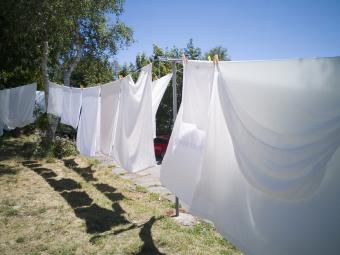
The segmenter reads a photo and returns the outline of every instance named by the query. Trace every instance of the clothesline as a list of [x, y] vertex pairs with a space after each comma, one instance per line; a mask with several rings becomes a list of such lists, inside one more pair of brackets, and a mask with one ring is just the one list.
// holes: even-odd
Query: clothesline
[[338, 197], [340, 193], [340, 85], [340, 57], [274, 61], [248, 61], [228, 62], [221, 61], [214, 65], [207, 61], [189, 61], [184, 65], [183, 80], [182, 102], [161, 168], [161, 183], [187, 204], [191, 213], [212, 221], [220, 232], [246, 254], [264, 255], [307, 254], [334, 254], [340, 250], [340, 205]]
[[[97, 153], [102, 153], [113, 158], [120, 165], [129, 171], [138, 171], [154, 165], [156, 163], [154, 154], [153, 139], [156, 134], [156, 113], [162, 98], [172, 75], [168, 74], [161, 78], [152, 82], [152, 65], [150, 64], [141, 69], [138, 79], [135, 84], [130, 75], [123, 78], [109, 83], [82, 89], [73, 89], [50, 82], [50, 87], [48, 112], [57, 116], [61, 116], [61, 122], [76, 128], [78, 125], [77, 138], [77, 147], [81, 154], [89, 156], [93, 156]], [[135, 141], [139, 141], [137, 147]]]
[[[340, 86], [340, 57], [274, 61], [244, 61], [230, 62], [192, 61], [185, 62], [183, 69], [183, 82], [182, 101], [160, 172], [162, 184], [183, 200], [190, 208], [190, 213], [211, 220], [223, 235], [247, 254], [263, 255], [306, 254], [333, 254], [340, 250], [340, 205], [338, 197], [340, 193]], [[98, 152], [108, 155], [129, 171], [141, 170], [155, 164], [153, 146], [155, 108], [159, 105], [160, 86], [152, 82], [152, 69], [150, 65], [142, 68], [136, 83], [128, 76], [108, 84], [82, 89], [72, 89], [80, 93], [63, 94], [63, 86], [50, 85], [49, 112], [56, 114], [74, 114], [72, 118], [79, 122], [77, 137], [77, 146], [81, 153], [91, 156]], [[9, 90], [0, 90], [0, 125], [19, 126], [31, 119], [32, 97], [25, 97], [37, 88], [32, 85]], [[166, 87], [172, 76], [167, 76], [156, 81]], [[82, 110], [78, 113], [79, 103], [74, 97], [80, 98]], [[100, 96], [100, 90], [106, 91]]]

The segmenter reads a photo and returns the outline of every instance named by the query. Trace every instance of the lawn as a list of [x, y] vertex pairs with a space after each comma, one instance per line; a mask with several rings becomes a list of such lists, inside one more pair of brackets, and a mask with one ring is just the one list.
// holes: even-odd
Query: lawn
[[150, 193], [128, 180], [123, 179], [113, 173], [110, 168], [80, 156], [57, 159], [37, 159], [32, 157], [32, 152], [37, 143], [38, 137], [34, 135], [21, 135], [17, 137], [8, 136], [0, 138], [0, 254], [179, 254], [241, 254], [235, 247], [218, 234], [210, 224], [200, 221], [192, 227], [186, 227], [178, 224], [168, 215], [169, 209], [174, 206], [168, 200], [160, 198], [158, 194]]

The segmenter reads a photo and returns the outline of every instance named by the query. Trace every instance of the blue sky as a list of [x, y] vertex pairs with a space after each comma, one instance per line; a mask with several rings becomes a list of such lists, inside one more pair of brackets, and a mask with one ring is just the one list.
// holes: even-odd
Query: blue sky
[[213, 47], [221, 45], [229, 50], [232, 60], [282, 59], [289, 58], [333, 56], [340, 56], [340, 0], [281, 0], [258, 0], [209, 0], [205, 1], [191, 0], [125, 0], [125, 11], [121, 17], [122, 21], [133, 28], [136, 42], [125, 50], [120, 51], [117, 57], [120, 64], [134, 62], [137, 53], [145, 52], [148, 56], [152, 54], [152, 45], [156, 44], [162, 48], [176, 46], [183, 49], [190, 38], [194, 38], [194, 44], [204, 52]]

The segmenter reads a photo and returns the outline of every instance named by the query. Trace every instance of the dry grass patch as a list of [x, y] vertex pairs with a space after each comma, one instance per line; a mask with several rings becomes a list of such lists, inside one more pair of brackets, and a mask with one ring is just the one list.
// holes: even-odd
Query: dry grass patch
[[28, 147], [24, 158], [20, 152], [24, 144], [28, 142], [33, 143], [36, 138], [32, 136], [15, 138], [0, 138], [0, 254], [240, 254], [240, 252], [217, 233], [211, 225], [202, 222], [192, 227], [179, 226], [172, 218], [165, 215], [172, 205], [168, 200], [162, 199], [157, 194], [148, 192], [143, 188], [112, 173], [110, 167], [103, 167], [96, 161], [89, 161], [81, 156], [65, 158], [61, 160], [48, 160], [28, 159]]

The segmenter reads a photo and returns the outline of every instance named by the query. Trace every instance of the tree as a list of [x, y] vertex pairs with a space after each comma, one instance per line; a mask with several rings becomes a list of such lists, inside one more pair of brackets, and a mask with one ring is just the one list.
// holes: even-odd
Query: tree
[[190, 39], [188, 43], [186, 48], [184, 50], [185, 55], [190, 59], [192, 60], [196, 60], [201, 59], [201, 49], [199, 47], [195, 47], [193, 41], [193, 39]]
[[214, 59], [214, 56], [217, 55], [218, 55], [219, 60], [224, 61], [231, 61], [230, 56], [227, 49], [222, 47], [223, 46], [218, 46], [209, 50], [205, 55], [204, 59]]
[[114, 70], [113, 64], [110, 63], [106, 57], [102, 58], [97, 57], [89, 55], [82, 58], [77, 66], [70, 79], [72, 86], [79, 87], [81, 86], [86, 87], [97, 84], [101, 83], [101, 84], [109, 82], [114, 80]]
[[[34, 73], [40, 73], [41, 80], [45, 91], [46, 107], [48, 106], [48, 83], [51, 72], [63, 80], [65, 85], [69, 85], [72, 74], [82, 59], [90, 57], [95, 60], [101, 59], [116, 54], [117, 50], [132, 43], [132, 30], [118, 19], [123, 10], [123, 0], [99, 0], [93, 1], [71, 0], [32, 0], [28, 1], [22, 0], [15, 1], [3, 0], [0, 6], [0, 23], [4, 31], [1, 40], [1, 53], [5, 53], [0, 60], [9, 59], [2, 63], [0, 72], [2, 80], [8, 79], [11, 75], [12, 70], [20, 69], [23, 74], [28, 70]], [[106, 18], [109, 13], [115, 19], [110, 24]], [[48, 136], [53, 139], [54, 134], [53, 129]], [[11, 49], [7, 54], [6, 49]]]

